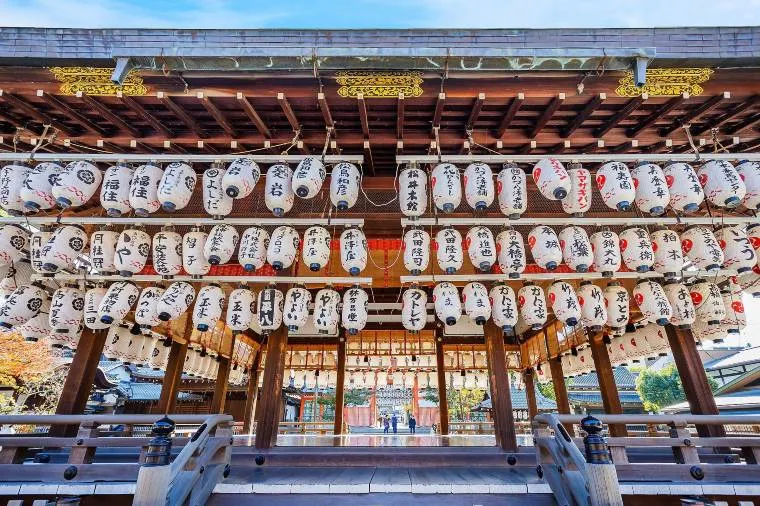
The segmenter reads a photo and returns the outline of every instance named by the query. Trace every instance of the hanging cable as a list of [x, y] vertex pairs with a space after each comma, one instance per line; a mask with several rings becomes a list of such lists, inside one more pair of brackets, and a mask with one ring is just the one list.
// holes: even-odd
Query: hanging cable
[[369, 203], [375, 207], [384, 207], [394, 202], [398, 199], [398, 194], [399, 192], [397, 187], [400, 164], [397, 164], [393, 182], [394, 195], [392, 199], [384, 203], [379, 204], [375, 202], [369, 197], [364, 188], [363, 183], [364, 177], [363, 164], [359, 163], [360, 175], [360, 179], [359, 186], [362, 193], [365, 198]]

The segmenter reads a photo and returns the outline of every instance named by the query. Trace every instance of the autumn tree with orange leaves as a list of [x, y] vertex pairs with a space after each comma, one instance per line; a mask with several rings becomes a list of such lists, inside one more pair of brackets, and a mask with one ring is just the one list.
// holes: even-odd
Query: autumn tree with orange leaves
[[[58, 367], [60, 361], [44, 343], [38, 342], [27, 342], [18, 333], [1, 333], [0, 338], [0, 386], [9, 387], [13, 389], [15, 393], [14, 398], [0, 399], [0, 412], [11, 412], [32, 411], [38, 413], [50, 412], [57, 401], [62, 385], [62, 372]], [[34, 406], [30, 410], [27, 406], [15, 404], [19, 398], [27, 398], [31, 396], [36, 399]]]

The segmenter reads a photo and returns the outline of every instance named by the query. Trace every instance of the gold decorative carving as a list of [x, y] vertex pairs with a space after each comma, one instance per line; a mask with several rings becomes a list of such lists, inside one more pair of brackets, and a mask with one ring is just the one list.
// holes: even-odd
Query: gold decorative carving
[[148, 90], [143, 84], [143, 79], [135, 71], [130, 72], [121, 86], [113, 84], [110, 79], [114, 69], [110, 68], [76, 67], [53, 67], [49, 69], [61, 84], [60, 93], [64, 95], [75, 95], [78, 91], [88, 95], [98, 95], [102, 96], [114, 95], [120, 90], [124, 95], [137, 96], [147, 95]]
[[646, 84], [642, 87], [636, 87], [633, 78], [633, 72], [629, 70], [623, 78], [618, 81], [620, 85], [616, 90], [617, 96], [636, 97], [646, 93], [650, 96], [678, 96], [687, 93], [691, 96], [700, 95], [704, 90], [699, 84], [709, 80], [714, 71], [708, 68], [648, 68], [646, 74]]
[[406, 97], [420, 97], [423, 93], [422, 85], [423, 81], [421, 72], [407, 71], [387, 72], [341, 71], [336, 74], [337, 82], [342, 86], [337, 90], [340, 97], [355, 98], [361, 93], [364, 98], [397, 98], [401, 92]]

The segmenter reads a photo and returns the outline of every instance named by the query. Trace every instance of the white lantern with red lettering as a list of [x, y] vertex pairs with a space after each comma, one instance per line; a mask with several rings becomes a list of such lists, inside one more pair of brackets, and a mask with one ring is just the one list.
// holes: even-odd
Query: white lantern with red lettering
[[52, 189], [56, 181], [64, 170], [64, 168], [56, 163], [46, 162], [42, 162], [35, 166], [35, 168], [29, 171], [20, 189], [20, 197], [23, 201], [26, 208], [33, 212], [51, 209], [55, 206], [56, 202]]
[[197, 180], [196, 174], [192, 167], [188, 164], [183, 162], [173, 162], [167, 165], [157, 188], [157, 197], [163, 209], [167, 211], [171, 212], [185, 208], [191, 200]]
[[134, 169], [124, 163], [119, 163], [106, 169], [101, 186], [100, 199], [101, 206], [106, 209], [107, 215], [111, 217], [119, 217], [130, 212], [133, 208], [130, 204], [130, 196], [131, 184], [134, 173]]
[[645, 318], [662, 326], [666, 325], [672, 317], [672, 307], [661, 285], [657, 282], [646, 280], [641, 280], [636, 286], [633, 291], [633, 297]]
[[566, 198], [562, 199], [562, 207], [565, 213], [581, 216], [590, 209], [592, 201], [592, 192], [591, 175], [589, 171], [578, 165], [567, 170], [571, 182], [570, 191]]
[[137, 229], [129, 229], [121, 232], [118, 238], [114, 260], [115, 267], [121, 276], [128, 277], [138, 273], [144, 269], [151, 249], [151, 237], [145, 231]]
[[425, 172], [415, 167], [411, 167], [403, 170], [399, 177], [399, 196], [400, 210], [404, 216], [413, 217], [417, 217], [421, 216], [425, 213], [427, 204], [427, 178]]
[[302, 257], [304, 264], [308, 266], [311, 271], [315, 272], [321, 270], [329, 261], [331, 252], [330, 247], [331, 239], [329, 231], [323, 227], [319, 226], [314, 226], [309, 228], [304, 232]]
[[137, 302], [139, 295], [139, 289], [133, 283], [126, 281], [118, 281], [111, 284], [101, 301], [98, 308], [98, 318], [101, 323], [110, 325], [124, 320], [133, 305]]
[[742, 161], [736, 166], [736, 170], [745, 185], [746, 193], [742, 201], [744, 207], [755, 210], [760, 208], [760, 162], [754, 161]]
[[279, 226], [273, 232], [267, 250], [267, 262], [270, 263], [275, 271], [279, 271], [290, 267], [293, 263], [297, 254], [300, 240], [298, 233], [294, 228], [287, 226]]
[[218, 284], [212, 283], [200, 289], [197, 295], [193, 311], [192, 318], [193, 324], [198, 331], [202, 332], [206, 332], [214, 328], [222, 316], [222, 312], [225, 300], [225, 293]]
[[446, 272], [446, 274], [454, 274], [463, 266], [463, 257], [462, 238], [460, 233], [455, 228], [447, 227], [438, 231], [434, 240], [433, 247], [436, 252], [436, 257], [439, 268]]
[[464, 174], [465, 197], [467, 202], [470, 207], [478, 211], [482, 211], [488, 208], [492, 204], [495, 197], [495, 190], [493, 178], [493, 174], [490, 167], [486, 164], [481, 162], [474, 162], [466, 167]]
[[75, 269], [75, 262], [80, 254], [83, 252], [87, 244], [88, 238], [83, 228], [78, 225], [65, 225], [57, 228], [41, 251], [42, 261], [42, 269], [48, 273], [52, 273], [67, 269]]
[[695, 266], [702, 270], [716, 270], [720, 269], [724, 262], [724, 254], [714, 234], [711, 229], [705, 226], [693, 226], [686, 229], [681, 235], [681, 241], [682, 251]]
[[117, 270], [114, 263], [119, 235], [116, 231], [110, 230], [100, 230], [93, 233], [90, 239], [90, 250], [89, 257], [91, 266], [101, 273], [112, 273]]
[[623, 330], [628, 323], [630, 318], [630, 304], [629, 295], [626, 289], [622, 286], [620, 282], [612, 281], [605, 288], [603, 292], [604, 298], [604, 302], [607, 313], [607, 319], [606, 324], [614, 331]]
[[475, 226], [468, 231], [465, 240], [469, 258], [473, 266], [483, 272], [489, 272], [497, 260], [496, 247], [494, 237], [490, 229], [484, 226]]
[[670, 205], [675, 211], [685, 213], [692, 213], [698, 210], [704, 199], [704, 192], [700, 183], [696, 172], [690, 164], [683, 162], [670, 162], [664, 167], [663, 171], [670, 194]]
[[286, 326], [289, 332], [294, 332], [307, 324], [309, 313], [309, 305], [312, 299], [311, 294], [305, 287], [293, 287], [288, 290], [285, 295], [283, 314], [283, 322]]
[[204, 246], [204, 256], [211, 265], [220, 265], [229, 262], [236, 249], [239, 240], [239, 236], [236, 228], [230, 225], [222, 224], [214, 226], [211, 230]]
[[608, 162], [598, 169], [596, 175], [596, 181], [603, 201], [609, 208], [621, 211], [625, 211], [629, 210], [636, 197], [636, 191], [632, 177], [627, 165], [621, 162]]
[[249, 158], [237, 158], [230, 163], [222, 179], [222, 189], [228, 196], [237, 199], [242, 199], [250, 195], [260, 178], [261, 174], [260, 168], [256, 162]]
[[234, 332], [239, 332], [248, 330], [253, 322], [255, 315], [255, 296], [251, 290], [242, 287], [233, 290], [230, 294], [227, 306], [226, 321], [227, 326]]
[[670, 200], [670, 195], [664, 174], [660, 166], [649, 162], [640, 162], [631, 172], [636, 193], [635, 202], [637, 207], [643, 212], [648, 213], [654, 216], [658, 216], [663, 214]]
[[254, 271], [263, 267], [266, 262], [266, 253], [270, 240], [269, 234], [265, 229], [253, 226], [246, 229], [241, 236], [238, 254], [238, 261], [246, 271]]
[[12, 224], [0, 225], [0, 266], [10, 265], [21, 260], [25, 255], [25, 251], [28, 246], [28, 233], [22, 227]]
[[196, 227], [192, 230], [183, 236], [182, 247], [182, 260], [183, 268], [186, 273], [197, 279], [207, 274], [210, 270], [210, 264], [204, 255], [205, 244], [208, 238], [207, 234]]
[[216, 165], [212, 165], [212, 167], [206, 170], [203, 174], [202, 182], [203, 190], [203, 201], [205, 212], [217, 218], [229, 215], [232, 212], [234, 199], [226, 194], [223, 189], [222, 184], [226, 171]]
[[653, 266], [655, 271], [664, 275], [665, 279], [670, 279], [679, 276], [684, 264], [683, 256], [680, 238], [675, 231], [667, 229], [662, 229], [652, 232], [651, 237], [654, 260]]
[[314, 325], [320, 334], [332, 332], [337, 326], [340, 319], [339, 309], [340, 295], [337, 291], [331, 288], [325, 288], [318, 291], [315, 296], [314, 303], [314, 310], [313, 317]]
[[733, 225], [719, 228], [716, 232], [715, 236], [724, 254], [723, 268], [734, 269], [740, 274], [748, 272], [757, 264], [757, 259], [755, 251], [751, 244], [744, 227], [740, 225]]
[[527, 264], [527, 259], [522, 235], [515, 229], [510, 228], [498, 233], [496, 240], [496, 247], [499, 266], [502, 272], [506, 274], [511, 278], [516, 279], [524, 272]]
[[368, 250], [367, 241], [363, 231], [357, 227], [346, 228], [341, 234], [340, 239], [340, 250], [341, 264], [344, 270], [352, 276], [357, 276], [366, 268], [368, 257]]
[[8, 297], [14, 291], [18, 288], [18, 284], [16, 279], [17, 271], [13, 265], [9, 265], [4, 275], [0, 281], [0, 303]]
[[281, 217], [291, 210], [295, 199], [295, 194], [292, 187], [293, 172], [287, 164], [279, 163], [271, 166], [267, 172], [265, 183], [265, 203], [268, 209], [277, 217]]
[[195, 298], [195, 290], [192, 284], [182, 281], [178, 281], [169, 285], [162, 295], [158, 299], [156, 311], [158, 312], [158, 318], [164, 322], [177, 319], [185, 313], [193, 302]]
[[73, 333], [78, 329], [82, 322], [84, 316], [85, 294], [75, 286], [64, 286], [54, 292], [50, 302], [50, 306], [48, 314], [48, 325], [57, 332], [64, 331]]
[[464, 286], [462, 293], [462, 298], [465, 314], [474, 322], [478, 325], [485, 325], [486, 321], [491, 317], [491, 306], [488, 291], [482, 283], [476, 282], [471, 282]]
[[129, 199], [130, 205], [138, 216], [146, 216], [159, 210], [161, 204], [158, 198], [158, 187], [163, 176], [163, 170], [154, 164], [146, 164], [138, 167], [135, 171], [131, 181]]
[[539, 286], [529, 282], [520, 288], [517, 295], [517, 299], [520, 315], [523, 321], [535, 331], [543, 327], [547, 320], [547, 310], [545, 297], [543, 289]]
[[32, 268], [36, 273], [43, 273], [47, 272], [43, 268], [44, 258], [42, 254], [45, 246], [52, 235], [52, 232], [48, 231], [43, 225], [39, 231], [32, 233], [29, 240], [29, 257]]
[[755, 251], [755, 254], [758, 259], [758, 264], [760, 264], [760, 224], [754, 223], [747, 226], [746, 230], [749, 241]]
[[726, 311], [719, 287], [714, 283], [704, 280], [697, 280], [690, 288], [690, 294], [695, 310], [697, 319], [701, 320], [709, 325], [719, 325], [721, 321], [726, 318]]
[[429, 266], [430, 246], [430, 236], [425, 230], [418, 228], [412, 228], [405, 233], [403, 244], [403, 257], [405, 268], [413, 275], [420, 275]]
[[97, 191], [102, 181], [102, 172], [92, 163], [85, 161], [75, 161], [68, 164], [62, 172], [55, 178], [52, 189], [52, 194], [55, 199], [58, 206], [64, 209], [71, 207], [78, 207], [87, 203]]
[[427, 323], [427, 314], [426, 310], [427, 298], [426, 292], [416, 287], [412, 287], [404, 291], [402, 298], [401, 321], [404, 328], [409, 331], [414, 332], [418, 332], [424, 329]]
[[621, 255], [624, 263], [628, 269], [639, 272], [647, 272], [651, 270], [654, 264], [654, 252], [652, 246], [651, 239], [647, 231], [640, 227], [631, 227], [622, 231], [620, 235], [620, 245]]
[[546, 198], [550, 200], [561, 200], [567, 197], [571, 189], [571, 183], [570, 178], [563, 164], [558, 160], [551, 158], [541, 159], [533, 168], [532, 177], [541, 194]]
[[535, 263], [540, 267], [551, 271], [557, 268], [562, 261], [562, 250], [557, 236], [554, 230], [548, 226], [537, 226], [530, 231], [528, 238], [528, 243]]
[[740, 286], [729, 280], [729, 282], [721, 291], [721, 295], [726, 312], [726, 317], [721, 323], [728, 327], [728, 333], [737, 334], [747, 326], [747, 319], [743, 302], [743, 293]]
[[148, 329], [161, 324], [161, 320], [158, 318], [157, 303], [165, 291], [162, 287], [143, 287], [137, 302], [134, 313], [135, 317], [135, 323], [144, 329]]
[[719, 207], [734, 208], [740, 205], [746, 194], [746, 187], [736, 169], [730, 162], [723, 160], [713, 160], [707, 162], [701, 166], [697, 173], [700, 183], [709, 202]]
[[593, 269], [597, 272], [601, 272], [603, 277], [610, 277], [621, 268], [622, 262], [620, 247], [620, 238], [616, 233], [609, 230], [603, 230], [592, 234], [590, 238], [593, 254]]
[[518, 320], [518, 309], [514, 290], [509, 286], [505, 284], [501, 284], [493, 287], [489, 293], [489, 297], [491, 304], [493, 323], [502, 329], [503, 332], [512, 332]]
[[48, 297], [42, 286], [34, 284], [22, 285], [15, 289], [5, 300], [0, 307], [0, 327], [7, 329], [25, 324], [39, 313], [44, 304], [48, 301]]
[[593, 332], [598, 332], [607, 323], [608, 317], [608, 313], [606, 307], [606, 300], [601, 289], [596, 285], [588, 281], [582, 281], [577, 292], [578, 300], [581, 306], [582, 324]]
[[459, 169], [454, 165], [450, 163], [439, 163], [433, 170], [431, 174], [431, 183], [434, 203], [437, 208], [445, 213], [451, 213], [460, 205], [462, 196], [461, 179]]
[[100, 318], [98, 315], [100, 304], [107, 293], [107, 289], [101, 286], [97, 286], [86, 291], [84, 299], [84, 325], [91, 330], [98, 330], [108, 328], [110, 324], [101, 322]]
[[583, 228], [575, 226], [569, 226], [561, 230], [558, 237], [563, 254], [564, 261], [570, 268], [578, 272], [587, 272], [594, 260], [592, 246], [589, 238], [586, 232]]
[[527, 179], [524, 170], [514, 164], [506, 163], [500, 172], [497, 177], [497, 192], [500, 211], [511, 219], [518, 219], [527, 209]]
[[292, 180], [292, 189], [299, 197], [307, 199], [315, 197], [321, 188], [326, 176], [326, 171], [324, 165], [319, 158], [313, 157], [307, 157], [300, 161], [294, 172]]
[[356, 204], [359, 195], [361, 176], [359, 169], [353, 163], [341, 162], [334, 166], [331, 173], [330, 192], [331, 203], [340, 211], [348, 210]]
[[575, 291], [569, 283], [562, 281], [556, 281], [550, 285], [547, 294], [549, 302], [557, 320], [567, 325], [572, 326], [577, 325], [581, 318], [581, 308]]
[[174, 231], [163, 230], [153, 235], [152, 254], [153, 267], [158, 274], [165, 277], [169, 277], [177, 275], [181, 272], [183, 263], [182, 248], [182, 236]]
[[695, 308], [689, 291], [684, 284], [676, 282], [671, 282], [664, 285], [663, 289], [672, 307], [672, 316], [670, 320], [671, 324], [679, 328], [689, 328], [694, 322], [696, 318]]
[[361, 288], [357, 287], [353, 287], [345, 291], [343, 298], [341, 318], [341, 323], [343, 327], [347, 331], [349, 335], [356, 335], [366, 326], [368, 317], [368, 302], [369, 298], [367, 292]]
[[0, 171], [0, 207], [13, 216], [19, 216], [29, 211], [29, 209], [25, 207], [21, 192], [25, 181], [31, 171], [30, 167], [20, 164], [4, 165]]
[[264, 334], [267, 334], [274, 330], [276, 330], [281, 326], [283, 319], [283, 293], [279, 290], [275, 288], [266, 288], [259, 293], [257, 310], [259, 327]]
[[462, 314], [462, 307], [457, 287], [451, 283], [446, 282], [436, 284], [433, 291], [433, 300], [436, 313], [439, 320], [450, 326], [456, 324]]

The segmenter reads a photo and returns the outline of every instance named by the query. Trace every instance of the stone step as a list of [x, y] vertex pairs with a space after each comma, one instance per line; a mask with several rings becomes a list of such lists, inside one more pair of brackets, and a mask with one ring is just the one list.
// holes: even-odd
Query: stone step
[[[556, 506], [556, 502], [551, 494], [460, 494], [456, 495], [448, 494], [376, 493], [366, 494], [345, 494], [341, 495], [327, 494], [271, 494], [266, 496], [266, 506], [325, 506], [344, 505], [348, 506], [365, 505], [379, 506], [384, 505], [403, 506], [410, 505], [436, 504], [436, 506], [502, 506], [506, 504], [513, 506]], [[214, 493], [206, 504], [210, 506], [234, 506], [257, 505], [261, 504], [261, 497], [255, 495], [247, 496]]]

